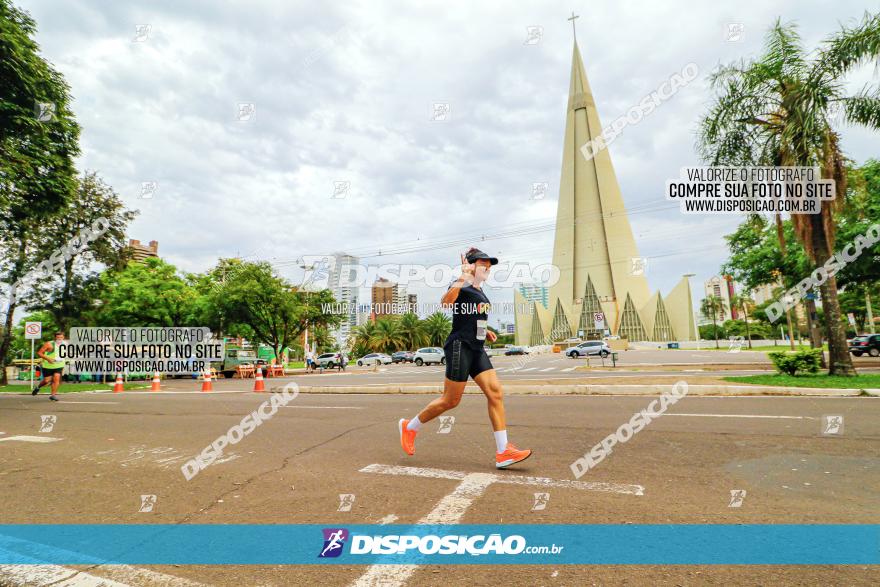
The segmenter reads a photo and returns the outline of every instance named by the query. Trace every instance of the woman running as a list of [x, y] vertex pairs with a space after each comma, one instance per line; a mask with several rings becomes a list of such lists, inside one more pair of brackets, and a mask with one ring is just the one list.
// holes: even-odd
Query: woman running
[[484, 341], [494, 342], [497, 336], [486, 327], [490, 303], [481, 287], [488, 277], [491, 266], [498, 263], [498, 259], [490, 256], [475, 248], [471, 248], [466, 254], [461, 256], [462, 276], [452, 284], [441, 300], [443, 304], [451, 304], [453, 309], [452, 329], [444, 344], [446, 371], [443, 396], [433, 401], [412, 420], [401, 419], [398, 425], [402, 448], [408, 455], [413, 455], [415, 438], [422, 425], [459, 404], [469, 376], [474, 380], [487, 397], [489, 416], [494, 432], [496, 447], [496, 468], [501, 469], [522, 461], [531, 456], [531, 450], [520, 450], [507, 440], [502, 386], [484, 348]]

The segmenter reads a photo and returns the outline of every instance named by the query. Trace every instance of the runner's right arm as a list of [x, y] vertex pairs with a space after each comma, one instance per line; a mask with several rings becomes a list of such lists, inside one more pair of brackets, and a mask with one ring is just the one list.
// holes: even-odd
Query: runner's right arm
[[461, 288], [472, 283], [475, 265], [468, 262], [462, 253], [461, 258], [462, 275], [450, 287], [441, 299], [441, 303], [445, 305], [454, 303], [458, 296]]

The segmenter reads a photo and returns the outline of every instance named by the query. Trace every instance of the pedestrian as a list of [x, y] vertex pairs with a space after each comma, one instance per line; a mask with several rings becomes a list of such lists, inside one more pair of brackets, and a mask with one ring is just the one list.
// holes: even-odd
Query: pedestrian
[[496, 449], [495, 468], [502, 469], [526, 459], [532, 454], [530, 449], [521, 450], [507, 440], [507, 436], [502, 386], [484, 348], [484, 341], [494, 342], [498, 337], [488, 329], [489, 300], [482, 289], [492, 267], [499, 260], [473, 247], [461, 257], [462, 276], [451, 285], [440, 301], [445, 305], [452, 304], [453, 316], [452, 329], [444, 344], [446, 372], [442, 396], [434, 400], [411, 420], [401, 419], [398, 424], [401, 445], [406, 454], [413, 455], [415, 438], [422, 425], [458, 405], [469, 377], [475, 381], [487, 398], [489, 415], [494, 433]]
[[41, 360], [41, 374], [42, 380], [39, 385], [32, 390], [32, 395], [37, 395], [42, 387], [51, 384], [50, 401], [58, 401], [57, 392], [60, 385], [63, 371], [66, 361], [58, 356], [58, 347], [64, 343], [64, 331], [59, 331], [55, 333], [53, 341], [48, 341], [41, 346], [37, 353]]

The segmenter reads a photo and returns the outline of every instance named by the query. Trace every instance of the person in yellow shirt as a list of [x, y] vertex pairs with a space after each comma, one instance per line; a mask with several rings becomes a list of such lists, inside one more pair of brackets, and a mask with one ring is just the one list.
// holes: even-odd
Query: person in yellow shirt
[[61, 381], [65, 360], [59, 357], [58, 352], [58, 348], [64, 341], [64, 332], [60, 331], [55, 333], [54, 340], [45, 342], [36, 353], [42, 360], [41, 368], [42, 376], [42, 380], [38, 386], [32, 391], [32, 395], [37, 395], [41, 388], [51, 383], [51, 391], [50, 400], [58, 402], [57, 391]]

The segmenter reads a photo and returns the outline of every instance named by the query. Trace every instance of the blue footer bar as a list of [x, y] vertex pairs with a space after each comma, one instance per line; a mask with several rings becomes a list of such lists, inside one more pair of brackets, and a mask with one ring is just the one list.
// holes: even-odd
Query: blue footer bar
[[133, 525], [0, 525], [0, 564], [225, 564], [229, 565], [328, 564], [646, 564], [775, 565], [880, 564], [880, 525], [353, 525], [201, 525], [141, 524]]

